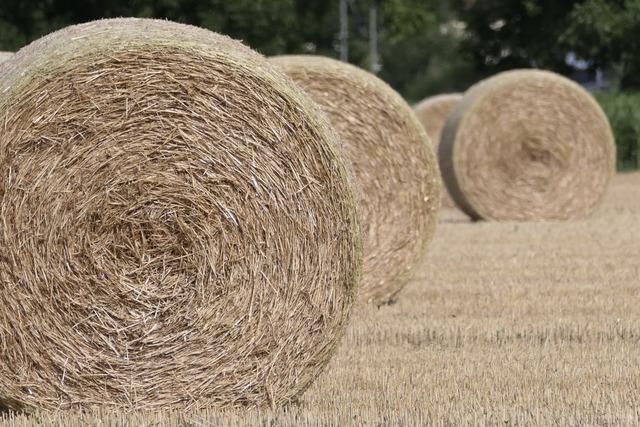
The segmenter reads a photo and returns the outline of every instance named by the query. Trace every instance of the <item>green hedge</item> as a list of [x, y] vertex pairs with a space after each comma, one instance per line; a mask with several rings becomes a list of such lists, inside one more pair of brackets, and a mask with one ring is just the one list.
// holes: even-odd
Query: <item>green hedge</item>
[[616, 139], [617, 151], [617, 166], [619, 170], [640, 169], [640, 93], [604, 92], [594, 94], [596, 98], [609, 118]]

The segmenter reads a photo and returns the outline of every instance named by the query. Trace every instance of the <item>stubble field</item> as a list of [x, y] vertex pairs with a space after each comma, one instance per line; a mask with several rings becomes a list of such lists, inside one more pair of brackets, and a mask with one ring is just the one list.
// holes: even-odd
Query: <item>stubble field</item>
[[322, 377], [309, 390], [298, 404], [279, 410], [153, 414], [126, 413], [44, 414], [11, 417], [3, 422], [12, 426], [26, 426], [42, 423], [64, 426], [97, 425], [270, 425], [478, 425], [547, 424], [614, 425], [640, 423], [640, 197], [640, 173], [617, 175], [604, 202], [591, 219], [568, 223], [470, 223], [462, 213], [445, 210], [423, 266], [395, 304], [356, 312], [340, 349]]

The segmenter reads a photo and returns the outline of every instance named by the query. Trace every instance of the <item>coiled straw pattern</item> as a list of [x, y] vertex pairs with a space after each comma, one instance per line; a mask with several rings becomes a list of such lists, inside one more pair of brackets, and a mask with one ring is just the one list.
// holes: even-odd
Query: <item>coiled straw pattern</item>
[[278, 405], [297, 398], [325, 366], [342, 334], [354, 298], [361, 256], [354, 197], [345, 167], [336, 150], [337, 139], [311, 101], [262, 57], [231, 39], [204, 30], [169, 22], [139, 19], [118, 19], [92, 22], [55, 32], [20, 51], [0, 77], [0, 298], [0, 407], [12, 409], [89, 407], [95, 405], [136, 409], [158, 409]]
[[412, 276], [414, 270], [423, 256], [427, 245], [433, 235], [440, 203], [440, 180], [438, 166], [428, 137], [409, 106], [395, 91], [375, 76], [354, 66], [328, 58], [311, 56], [282, 56], [271, 59], [299, 84], [324, 111], [341, 139], [344, 155], [352, 164], [356, 184], [360, 190], [359, 205], [364, 243], [363, 279], [359, 299], [380, 304], [390, 302]]

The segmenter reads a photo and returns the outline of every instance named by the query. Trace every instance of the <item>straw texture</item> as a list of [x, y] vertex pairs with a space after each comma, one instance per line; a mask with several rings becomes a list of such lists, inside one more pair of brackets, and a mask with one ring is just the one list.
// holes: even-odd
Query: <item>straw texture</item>
[[[450, 113], [462, 98], [463, 94], [454, 93], [439, 95], [427, 98], [414, 106], [414, 112], [425, 129], [430, 138], [436, 153], [437, 153], [441, 137], [441, 133], [447, 118]], [[454, 208], [456, 205], [446, 189], [447, 188], [443, 188], [442, 193], [442, 207], [447, 208]]]
[[208, 31], [170, 22], [139, 19], [119, 19], [92, 22], [53, 33], [18, 52], [0, 78], [0, 196], [0, 407], [13, 409], [90, 407], [94, 405], [138, 409], [175, 409], [253, 405], [279, 405], [298, 397], [325, 366], [341, 336], [355, 296], [361, 259], [355, 200], [345, 167], [336, 149], [337, 139], [310, 99], [263, 58], [239, 43]]
[[550, 72], [535, 70], [516, 70], [499, 74], [476, 85], [470, 89], [448, 118], [442, 137], [439, 153], [444, 179], [451, 196], [464, 211], [475, 219], [504, 220], [565, 220], [584, 217], [590, 214], [601, 200], [615, 171], [615, 147], [612, 132], [606, 116], [592, 96], [574, 82]]
[[9, 59], [13, 56], [13, 53], [11, 52], [4, 52], [0, 51], [0, 63], [5, 61]]
[[329, 58], [306, 56], [285, 56], [271, 59], [279, 66], [314, 99], [328, 116], [343, 144], [343, 151], [352, 164], [356, 182], [360, 189], [359, 207], [364, 239], [363, 279], [360, 294], [361, 301], [372, 301], [379, 304], [391, 301], [411, 277], [413, 270], [422, 258], [427, 244], [433, 234], [440, 202], [440, 178], [436, 160], [428, 137], [409, 106], [394, 90], [373, 75], [355, 67]]

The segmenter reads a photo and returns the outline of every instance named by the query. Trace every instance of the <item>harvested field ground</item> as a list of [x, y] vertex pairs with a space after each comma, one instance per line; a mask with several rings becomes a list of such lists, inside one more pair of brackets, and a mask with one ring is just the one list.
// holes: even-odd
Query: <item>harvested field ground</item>
[[617, 175], [604, 204], [590, 220], [566, 223], [470, 223], [461, 213], [445, 210], [425, 264], [414, 281], [404, 290], [396, 304], [359, 313], [351, 325], [341, 348], [325, 373], [304, 396], [301, 403], [279, 411], [204, 412], [180, 414], [41, 414], [29, 417], [19, 416], [7, 421], [10, 426], [30, 426], [39, 420], [54, 425], [77, 426], [89, 424], [110, 425], [343, 425], [578, 424], [640, 424], [640, 216], [640, 173]]

